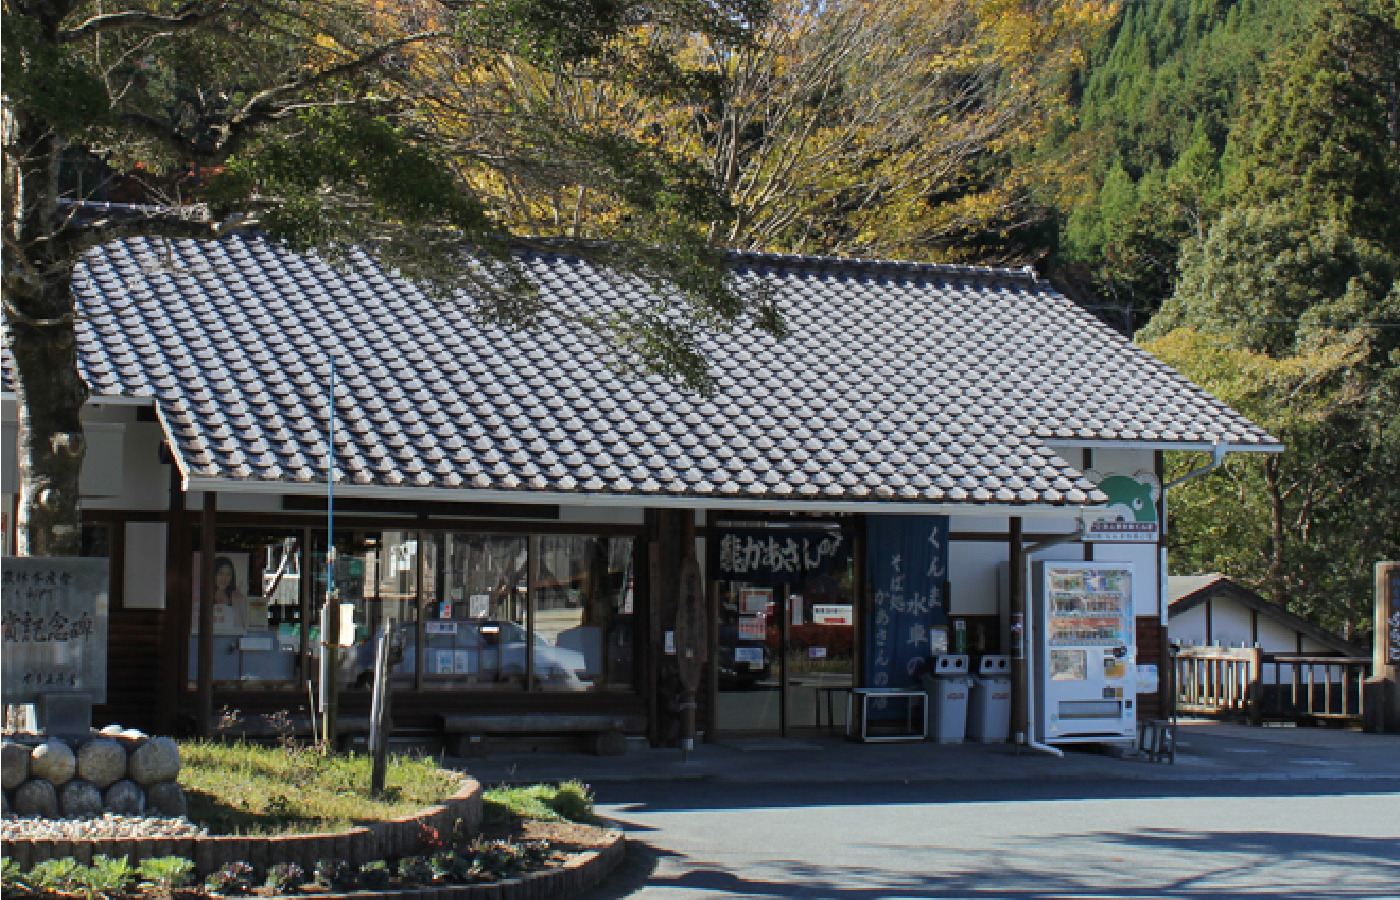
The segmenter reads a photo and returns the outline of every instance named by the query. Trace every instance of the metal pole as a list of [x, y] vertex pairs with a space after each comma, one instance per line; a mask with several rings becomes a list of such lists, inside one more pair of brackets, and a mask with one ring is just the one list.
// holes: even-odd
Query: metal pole
[[390, 719], [388, 709], [391, 698], [390, 681], [390, 659], [396, 623], [394, 618], [385, 616], [382, 622], [377, 639], [371, 718], [370, 747], [372, 758], [371, 792], [375, 797], [383, 794], [387, 765], [387, 747]]

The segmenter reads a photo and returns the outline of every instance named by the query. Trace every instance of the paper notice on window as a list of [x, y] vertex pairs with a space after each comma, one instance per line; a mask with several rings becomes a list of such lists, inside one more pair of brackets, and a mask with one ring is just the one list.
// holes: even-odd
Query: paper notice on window
[[805, 624], [804, 603], [802, 595], [798, 594], [792, 594], [789, 598], [789, 604], [791, 612], [791, 625], [798, 626]]
[[820, 624], [849, 626], [853, 624], [853, 605], [826, 604], [812, 604], [812, 622]]
[[753, 666], [761, 666], [763, 661], [762, 651], [762, 647], [736, 647], [734, 653], [734, 658], [736, 663], [744, 663]]
[[469, 616], [472, 618], [484, 618], [489, 616], [490, 598], [490, 594], [472, 594], [469, 599]]
[[741, 591], [741, 612], [750, 615], [758, 615], [765, 614], [772, 601], [773, 592], [771, 588], [746, 588]]
[[738, 638], [748, 640], [763, 640], [765, 636], [765, 625], [763, 616], [741, 616], [738, 621]]

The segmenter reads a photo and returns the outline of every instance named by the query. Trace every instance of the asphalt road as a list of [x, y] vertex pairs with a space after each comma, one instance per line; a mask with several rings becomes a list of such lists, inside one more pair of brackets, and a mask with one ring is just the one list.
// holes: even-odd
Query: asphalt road
[[588, 899], [693, 900], [700, 898], [1015, 898], [1021, 900], [1060, 898], [1400, 898], [1400, 788], [1395, 781], [1307, 781], [1156, 783], [1100, 781], [761, 784], [657, 782], [598, 784], [599, 812], [624, 826], [629, 834], [629, 860]]

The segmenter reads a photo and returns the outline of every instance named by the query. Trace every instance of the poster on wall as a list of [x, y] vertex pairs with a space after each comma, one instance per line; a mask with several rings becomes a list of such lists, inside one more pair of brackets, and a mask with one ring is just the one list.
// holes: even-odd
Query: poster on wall
[[1084, 541], [1109, 542], [1156, 542], [1159, 537], [1159, 514], [1158, 507], [1162, 492], [1160, 482], [1155, 473], [1140, 471], [1132, 475], [1105, 473], [1091, 469], [1084, 474], [1109, 498], [1105, 507], [1085, 510], [1085, 519], [1089, 529]]
[[[267, 629], [266, 605], [259, 593], [257, 607], [250, 616], [248, 593], [249, 554], [245, 552], [216, 553], [214, 563], [214, 634], [241, 635], [251, 630], [262, 631]], [[199, 634], [202, 565], [200, 551], [193, 554], [191, 634]], [[252, 620], [255, 616], [259, 621], [256, 628]]]
[[866, 633], [865, 684], [872, 687], [905, 687], [918, 685], [928, 654], [935, 652], [934, 637], [941, 631], [945, 650], [948, 621], [945, 594], [948, 571], [948, 516], [871, 516], [867, 518], [867, 579], [873, 592]]

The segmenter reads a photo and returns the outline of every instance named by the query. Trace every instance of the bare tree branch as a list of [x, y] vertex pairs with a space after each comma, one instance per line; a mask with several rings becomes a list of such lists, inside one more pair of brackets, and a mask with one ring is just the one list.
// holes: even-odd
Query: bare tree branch
[[172, 15], [161, 15], [139, 10], [100, 14], [89, 18], [76, 28], [60, 31], [57, 37], [58, 43], [74, 43], [102, 32], [118, 30], [161, 30], [170, 31], [195, 27], [223, 13], [228, 7], [227, 0], [192, 0]]

